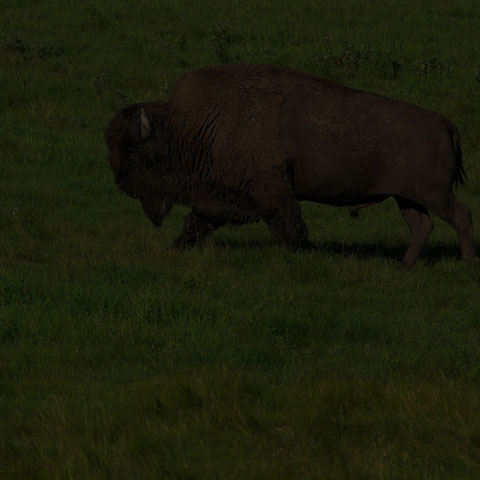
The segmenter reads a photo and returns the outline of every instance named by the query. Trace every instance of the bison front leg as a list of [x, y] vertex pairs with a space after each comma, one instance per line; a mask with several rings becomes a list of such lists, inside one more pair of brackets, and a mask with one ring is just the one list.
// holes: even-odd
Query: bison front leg
[[294, 250], [312, 247], [308, 240], [308, 232], [307, 227], [301, 215], [301, 210], [299, 202], [293, 197], [289, 197], [280, 200], [276, 208], [274, 208], [262, 216], [269, 227], [276, 242]]
[[143, 209], [145, 213], [155, 226], [159, 226], [162, 224], [163, 220], [169, 213], [173, 205], [173, 200], [166, 198], [147, 197], [145, 198], [141, 198], [140, 201]]
[[179, 237], [174, 241], [173, 246], [176, 248], [185, 248], [189, 246], [197, 244], [221, 226], [217, 223], [211, 221], [206, 217], [193, 210], [190, 214], [185, 217], [183, 230]]

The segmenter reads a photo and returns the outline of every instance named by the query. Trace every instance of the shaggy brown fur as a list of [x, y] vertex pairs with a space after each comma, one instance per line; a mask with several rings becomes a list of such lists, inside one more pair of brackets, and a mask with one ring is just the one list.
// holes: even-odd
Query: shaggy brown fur
[[188, 73], [180, 79], [169, 101], [137, 104], [118, 111], [107, 126], [106, 135], [110, 165], [120, 188], [132, 197], [139, 199], [145, 212], [155, 225], [159, 225], [175, 203], [189, 205], [193, 211], [186, 218], [183, 232], [174, 244], [178, 246], [193, 244], [226, 223], [240, 224], [264, 219], [276, 240], [294, 249], [307, 245], [307, 229], [301, 215], [299, 199], [335, 205], [368, 205], [394, 196], [411, 231], [410, 244], [403, 261], [409, 267], [413, 265], [432, 227], [427, 208], [450, 222], [459, 235], [464, 259], [475, 259], [470, 211], [454, 197], [451, 188], [453, 183], [462, 180], [463, 171], [457, 129], [451, 122], [437, 114], [415, 106], [342, 86], [316, 76], [274, 66], [238, 64], [203, 68]]

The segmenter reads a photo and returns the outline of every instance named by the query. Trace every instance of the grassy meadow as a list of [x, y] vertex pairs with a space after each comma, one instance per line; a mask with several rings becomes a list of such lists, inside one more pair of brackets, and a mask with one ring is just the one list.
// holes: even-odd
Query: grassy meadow
[[359, 220], [349, 218], [348, 210], [306, 203], [301, 207], [316, 249], [293, 254], [273, 244], [264, 223], [220, 229], [202, 246], [178, 252], [169, 246], [182, 227], [187, 208], [178, 205], [161, 228], [155, 230], [137, 202], [118, 191], [106, 161], [103, 129], [116, 108], [135, 102], [167, 98], [180, 74], [199, 66], [240, 61], [286, 65], [437, 111], [455, 121], [460, 131], [468, 181], [456, 194], [472, 208], [476, 246], [480, 249], [480, 11], [476, 0], [342, 1], [282, 0], [146, 1], [1, 0], [0, 9], [0, 479], [480, 479], [480, 266], [460, 261], [457, 239], [451, 227], [439, 219], [417, 266], [410, 272], [398, 268], [409, 233], [393, 200], [361, 211]]

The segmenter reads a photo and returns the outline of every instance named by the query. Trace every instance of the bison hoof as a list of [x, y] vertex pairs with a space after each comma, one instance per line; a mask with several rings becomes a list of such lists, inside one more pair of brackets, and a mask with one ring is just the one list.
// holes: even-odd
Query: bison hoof
[[315, 244], [307, 240], [303, 242], [302, 242], [299, 247], [299, 250], [306, 251], [311, 251], [316, 250], [316, 248]]
[[173, 248], [180, 249], [185, 249], [190, 247], [194, 247], [202, 242], [202, 238], [187, 238], [183, 236], [181, 236], [174, 240], [173, 245], [172, 243]]
[[172, 245], [173, 248], [178, 249], [185, 249], [193, 244], [191, 243], [190, 243], [185, 239], [180, 237], [176, 239], [175, 239]]
[[293, 245], [292, 244], [288, 244], [286, 245], [287, 249], [293, 251], [293, 252], [306, 251], [312, 251], [316, 249], [316, 245], [307, 240], [304, 241]]
[[416, 260], [407, 260], [403, 259], [400, 263], [398, 268], [404, 271], [413, 269], [413, 268], [416, 264]]

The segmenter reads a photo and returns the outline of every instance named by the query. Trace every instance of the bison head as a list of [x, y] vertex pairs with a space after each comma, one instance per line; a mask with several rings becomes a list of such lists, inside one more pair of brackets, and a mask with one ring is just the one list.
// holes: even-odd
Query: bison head
[[155, 103], [134, 105], [120, 110], [116, 113], [107, 126], [105, 137], [108, 149], [108, 160], [117, 185], [122, 190], [130, 196], [140, 200], [145, 211], [155, 224], [159, 225], [172, 206], [173, 202], [168, 193], [164, 179], [167, 175], [169, 159], [167, 138], [165, 124], [165, 113], [166, 107], [164, 103]]

